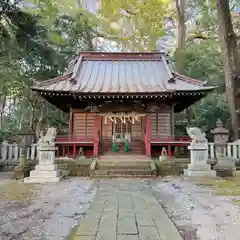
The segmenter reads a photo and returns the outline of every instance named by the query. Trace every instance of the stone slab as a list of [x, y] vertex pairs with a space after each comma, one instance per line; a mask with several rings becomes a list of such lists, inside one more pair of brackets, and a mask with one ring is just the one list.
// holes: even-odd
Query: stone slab
[[131, 180], [126, 181], [120, 180], [100, 181], [100, 188], [101, 190], [97, 192], [95, 200], [90, 206], [90, 208], [87, 214], [83, 220], [77, 232], [77, 239], [96, 240], [165, 240], [183, 240], [175, 226], [157, 200], [152, 194], [151, 190], [140, 188], [143, 185], [138, 182], [142, 180], [135, 181]]
[[136, 224], [135, 216], [134, 218], [132, 217], [127, 217], [129, 218], [119, 219], [118, 220], [117, 231], [118, 235], [131, 234], [137, 234], [138, 232]]
[[86, 216], [83, 220], [83, 221], [80, 225], [80, 226], [77, 231], [76, 235], [79, 236], [95, 236], [97, 233], [99, 223], [99, 219], [95, 219], [92, 217], [90, 217]]
[[140, 226], [151, 226], [155, 227], [155, 224], [149, 212], [145, 211], [143, 211], [136, 214], [137, 225]]
[[116, 231], [111, 231], [103, 230], [105, 231], [100, 231], [98, 232], [95, 240], [117, 240]]
[[73, 240], [95, 240], [95, 236], [73, 236], [75, 237], [71, 238]]
[[118, 211], [118, 219], [121, 220], [125, 218], [130, 218], [130, 217], [134, 218], [135, 217], [135, 213], [133, 209], [129, 209], [119, 208]]
[[184, 169], [184, 175], [190, 177], [202, 177], [215, 178], [216, 176], [216, 171], [210, 170], [206, 171], [192, 170], [188, 169]]
[[117, 235], [117, 240], [139, 240], [138, 235]]
[[50, 177], [42, 177], [36, 176], [38, 177], [30, 177], [24, 178], [24, 183], [54, 183], [58, 182], [62, 179], [61, 175], [60, 177], [54, 177], [56, 178]]
[[115, 231], [116, 233], [117, 225], [117, 212], [115, 211], [104, 211], [100, 220], [99, 227], [98, 227], [100, 232], [103, 231]]
[[182, 240], [182, 238], [176, 227], [166, 213], [163, 208], [159, 205], [159, 206], [150, 207], [149, 209], [152, 217], [154, 219], [156, 227], [158, 231], [162, 238], [162, 239], [167, 240], [169, 239], [174, 240]]
[[60, 176], [60, 172], [59, 170], [53, 171], [39, 171], [35, 170], [30, 172], [30, 177], [51, 177], [55, 178], [53, 177], [58, 177]]
[[58, 169], [58, 168], [57, 164], [38, 164], [40, 165], [36, 165], [35, 170], [38, 171], [54, 171]]
[[[154, 227], [139, 227], [139, 240], [163, 240], [160, 236], [156, 228]], [[169, 238], [167, 239], [166, 240], [170, 239], [168, 240], [174, 240], [170, 238]]]

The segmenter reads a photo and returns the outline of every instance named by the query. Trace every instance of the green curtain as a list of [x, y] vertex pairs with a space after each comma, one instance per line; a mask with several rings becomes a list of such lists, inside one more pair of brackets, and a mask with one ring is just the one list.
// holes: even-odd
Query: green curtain
[[117, 152], [117, 146], [115, 142], [112, 144], [112, 152]]
[[125, 152], [129, 152], [129, 141], [127, 140], [125, 140]]

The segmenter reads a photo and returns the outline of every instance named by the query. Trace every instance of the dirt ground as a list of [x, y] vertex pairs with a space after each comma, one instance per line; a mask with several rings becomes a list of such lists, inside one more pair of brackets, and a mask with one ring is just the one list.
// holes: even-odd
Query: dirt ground
[[[0, 197], [0, 240], [45, 240], [58, 240], [67, 239], [71, 228], [75, 226], [85, 214], [91, 201], [93, 200], [96, 190], [91, 180], [80, 178], [71, 178], [56, 184], [49, 184], [39, 185], [36, 187], [29, 185], [32, 190], [30, 194], [22, 185], [26, 186], [26, 184], [20, 183], [18, 187], [22, 189], [21, 193], [25, 193], [25, 199], [20, 197], [19, 190], [17, 195], [20, 200], [13, 200], [14, 196], [10, 190], [6, 200]], [[3, 187], [3, 184], [0, 184], [0, 191]]]
[[[208, 184], [195, 181], [195, 182], [178, 178], [167, 178], [160, 181], [151, 181], [149, 184], [154, 191], [156, 196], [162, 204], [167, 212], [184, 236], [185, 240], [240, 240], [240, 205], [235, 203], [235, 202], [239, 203], [240, 197], [236, 195], [226, 196], [218, 195], [219, 188], [215, 189], [215, 184]], [[240, 190], [236, 188], [236, 192]]]
[[[86, 178], [70, 178], [61, 182], [56, 184], [32, 185], [27, 185], [22, 183], [4, 180], [0, 178], [0, 240], [61, 240], [66, 239], [72, 228], [80, 223], [81, 219], [85, 214], [97, 190], [97, 182]], [[239, 206], [240, 197], [238, 185], [233, 184], [236, 195], [231, 192], [230, 196], [222, 196], [227, 194], [221, 190], [222, 195], [218, 195], [219, 193], [212, 184], [202, 183], [198, 181], [186, 180], [179, 178], [168, 177], [168, 178], [153, 180], [146, 180], [143, 184], [143, 188], [151, 188], [154, 194], [164, 207], [171, 218], [183, 235], [185, 240], [240, 240], [240, 204]], [[225, 189], [230, 189], [229, 183], [223, 182]]]

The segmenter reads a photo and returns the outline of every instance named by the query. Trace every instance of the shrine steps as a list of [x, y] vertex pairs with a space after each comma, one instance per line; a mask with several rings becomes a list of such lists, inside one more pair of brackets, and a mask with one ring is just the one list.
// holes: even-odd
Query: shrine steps
[[141, 155], [135, 155], [131, 154], [127, 155], [119, 155], [119, 156], [112, 154], [114, 155], [107, 155], [101, 156], [99, 160], [97, 160], [95, 169], [92, 173], [91, 176], [95, 178], [119, 178], [123, 177], [130, 178], [145, 178], [152, 177], [156, 176], [156, 169], [153, 161], [152, 160], [148, 160], [145, 156]]

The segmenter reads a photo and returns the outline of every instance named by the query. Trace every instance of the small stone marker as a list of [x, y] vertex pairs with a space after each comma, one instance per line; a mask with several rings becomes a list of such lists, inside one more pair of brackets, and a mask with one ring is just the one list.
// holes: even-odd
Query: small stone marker
[[222, 122], [219, 118], [216, 123], [216, 128], [211, 131], [214, 136], [214, 142], [216, 155], [217, 163], [214, 167], [216, 171], [218, 176], [224, 177], [229, 176], [234, 176], [236, 172], [236, 169], [235, 164], [236, 160], [232, 157], [227, 157], [226, 154], [226, 149], [227, 143], [229, 136], [229, 130], [223, 127], [223, 123]]
[[24, 181], [26, 183], [40, 183], [55, 182], [59, 182], [61, 178], [60, 176], [60, 172], [57, 168], [57, 166], [55, 163], [55, 153], [56, 149], [54, 139], [55, 141], [56, 133], [56, 129], [52, 128], [49, 128], [45, 136], [41, 138], [38, 144], [39, 158], [39, 163], [36, 167], [35, 170], [30, 172], [30, 177], [25, 178]]
[[211, 170], [211, 165], [207, 164], [208, 158], [208, 142], [205, 136], [205, 132], [204, 134], [200, 129], [196, 127], [191, 127], [193, 128], [187, 128], [187, 132], [190, 137], [193, 140], [188, 148], [190, 151], [191, 164], [188, 164], [188, 169], [184, 169], [184, 175], [186, 176], [201, 177], [216, 177], [216, 172], [213, 170]]
[[159, 157], [159, 161], [164, 161], [168, 159], [168, 156], [167, 151], [165, 147], [163, 147], [161, 153], [161, 155]]

